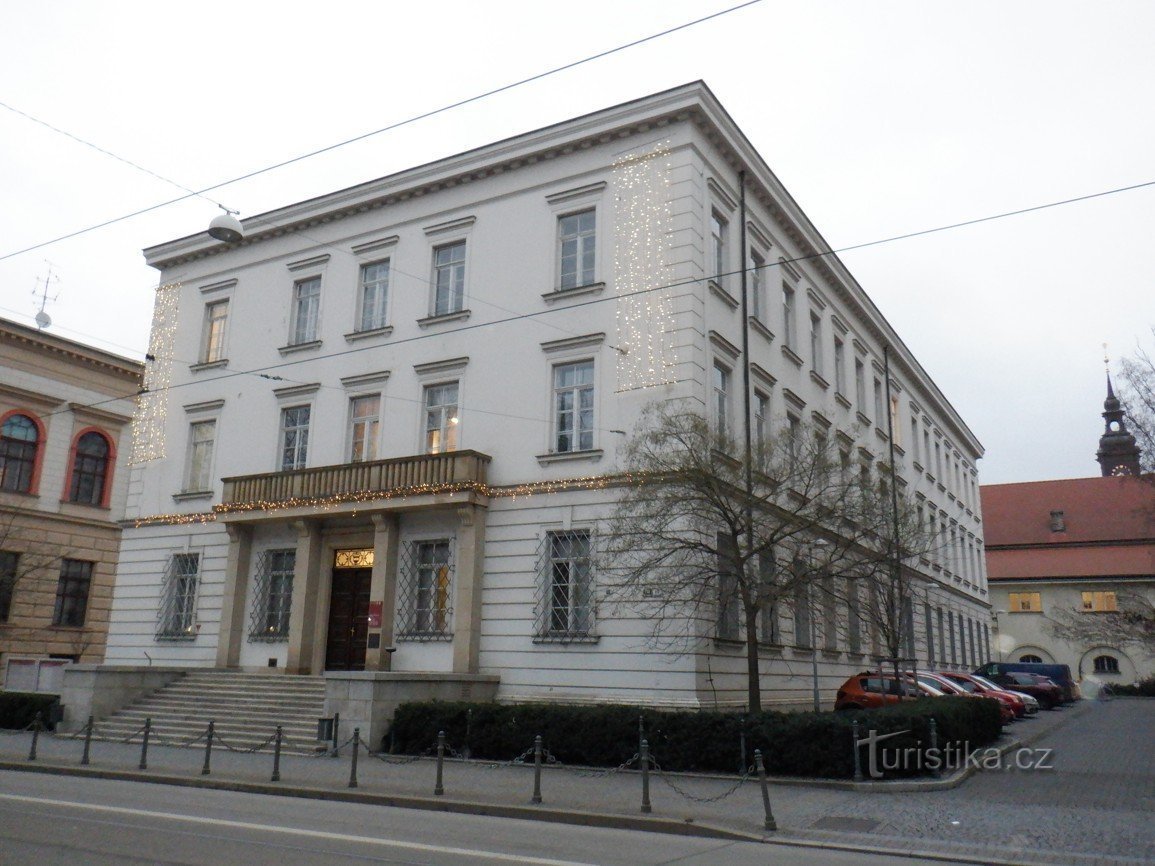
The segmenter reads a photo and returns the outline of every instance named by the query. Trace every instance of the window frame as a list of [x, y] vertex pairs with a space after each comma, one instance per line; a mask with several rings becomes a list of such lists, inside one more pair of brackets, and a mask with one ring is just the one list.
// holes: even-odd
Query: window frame
[[[188, 425], [188, 440], [182, 493], [206, 493], [212, 491], [214, 482], [213, 474], [213, 463], [215, 456], [215, 447], [218, 418], [203, 418], [190, 421]], [[194, 476], [194, 472], [197, 461], [197, 448], [207, 443], [207, 456], [204, 462], [204, 485], [194, 488], [193, 482], [202, 480]], [[211, 426], [212, 434], [210, 439], [197, 441], [196, 436], [197, 428], [206, 428]]]
[[[198, 634], [197, 612], [202, 566], [201, 552], [177, 551], [170, 555], [162, 582], [160, 604], [157, 611], [157, 623], [155, 637], [157, 641], [194, 641]], [[186, 565], [191, 562], [196, 567], [191, 571], [181, 568], [182, 563]]]
[[[62, 558], [57, 584], [52, 621], [52, 627], [62, 627], [81, 628], [85, 626], [95, 563], [91, 561], [68, 558]], [[65, 573], [69, 568], [76, 568], [79, 573]]]
[[749, 250], [749, 267], [750, 279], [749, 283], [750, 297], [749, 315], [760, 322], [764, 322], [765, 314], [765, 300], [764, 296], [766, 283], [765, 275], [766, 257], [762, 254], [752, 245]]
[[821, 314], [812, 310], [809, 315], [810, 325], [810, 336], [811, 366], [814, 373], [821, 377], [825, 378], [824, 361], [824, 345], [823, 322]]
[[[593, 531], [585, 527], [547, 530], [542, 539], [542, 550], [539, 562], [534, 643], [575, 643], [596, 641], [595, 624], [595, 598], [596, 577], [594, 569], [594, 555], [595, 539]], [[565, 578], [564, 606], [558, 606], [560, 578]], [[581, 541], [585, 548], [575, 553], [573, 545], [575, 541]], [[568, 544], [568, 549], [562, 551], [557, 542], [563, 540]]]
[[254, 578], [255, 589], [250, 619], [249, 642], [273, 643], [288, 641], [289, 636], [297, 549], [291, 548], [271, 548], [260, 552]]
[[[455, 539], [451, 536], [411, 538], [404, 543], [400, 567], [396, 639], [400, 641], [452, 641], [454, 625], [454, 594], [456, 590], [455, 563]], [[422, 552], [427, 550], [435, 554], [444, 549], [444, 559], [425, 560]]]
[[712, 406], [716, 433], [722, 437], [730, 435], [732, 412], [733, 368], [718, 359], [714, 358], [711, 374], [711, 382]]
[[723, 213], [716, 207], [711, 207], [709, 224], [710, 232], [709, 264], [711, 272], [706, 276], [718, 286], [725, 289], [727, 283], [729, 248], [729, 221]]
[[1118, 612], [1117, 592], [1113, 590], [1092, 590], [1088, 591], [1081, 591], [1081, 612], [1088, 613], [1114, 613]]
[[[468, 258], [468, 242], [466, 238], [458, 238], [433, 245], [431, 256], [431, 272], [429, 317], [449, 316], [461, 313], [466, 309], [465, 302]], [[441, 277], [443, 273], [449, 274], [445, 309], [440, 309], [442, 294]], [[460, 260], [454, 259], [439, 263], [439, 255], [457, 249], [461, 250]]]
[[[348, 429], [346, 445], [346, 456], [349, 463], [373, 462], [379, 458], [380, 428], [383, 400], [380, 392], [349, 395]], [[376, 405], [372, 414], [357, 415], [357, 404], [368, 400], [376, 400]], [[367, 453], [357, 454], [357, 445], [359, 440]], [[369, 427], [368, 431], [363, 433], [358, 440], [358, 427]]]
[[783, 321], [783, 346], [792, 351], [796, 351], [797, 336], [797, 324], [796, 320], [797, 314], [797, 292], [788, 282], [782, 281], [781, 306]]
[[0, 624], [9, 622], [19, 573], [19, 564], [21, 553], [16, 551], [0, 550]]
[[[29, 410], [16, 407], [0, 416], [0, 493], [18, 493], [36, 496], [39, 491], [39, 483], [45, 444], [47, 440], [45, 426], [38, 416]], [[26, 419], [34, 432], [35, 439], [19, 439], [13, 436], [3, 436], [3, 428], [16, 418]], [[25, 477], [23, 472], [17, 473], [15, 486], [11, 486], [6, 482], [9, 477], [8, 464], [10, 460], [27, 467], [26, 483], [20, 484]], [[31, 447], [31, 457], [22, 454], [10, 455], [6, 452], [11, 448], [27, 449]]]
[[[288, 346], [302, 346], [318, 341], [320, 332], [320, 308], [323, 279], [320, 274], [301, 278], [293, 281], [292, 305]], [[307, 287], [316, 287], [307, 295], [303, 295], [302, 291]]]
[[[392, 298], [391, 285], [392, 272], [391, 257], [385, 257], [360, 264], [358, 272], [357, 322], [354, 333], [365, 333], [384, 329], [389, 326], [390, 316], [390, 303]], [[375, 299], [373, 306], [375, 319], [367, 320], [366, 314], [369, 286], [380, 291], [380, 297]], [[379, 276], [372, 280], [366, 279], [370, 269], [378, 269], [384, 267], [385, 273], [383, 278]]]
[[[597, 446], [597, 430], [596, 426], [597, 410], [597, 367], [594, 357], [560, 361], [551, 365], [551, 434], [550, 453], [561, 454], [571, 454], [594, 450]], [[589, 382], [576, 381], [573, 385], [559, 385], [559, 377], [566, 369], [588, 370]], [[562, 430], [562, 418], [563, 410], [572, 418], [568, 429]], [[561, 409], [562, 400], [568, 395], [572, 398], [572, 406], [566, 410]], [[562, 436], [570, 436], [571, 447], [562, 447]], [[582, 416], [588, 412], [589, 421], [588, 430], [582, 421]], [[582, 407], [582, 398], [588, 394], [588, 407]]]
[[[63, 499], [70, 503], [104, 508], [108, 507], [111, 493], [113, 468], [116, 454], [115, 443], [107, 432], [93, 425], [82, 429], [75, 434], [71, 447], [67, 475], [67, 484]], [[90, 437], [97, 437], [104, 443], [106, 450], [98, 472], [88, 471], [85, 462], [96, 458], [92, 455], [82, 455], [80, 449], [82, 440]], [[94, 486], [95, 497], [91, 495], [84, 499], [79, 498], [78, 478], [89, 477], [98, 479], [99, 487]]]
[[[231, 298], [219, 298], [205, 303], [200, 356], [199, 364], [216, 364], [227, 360], [227, 354], [225, 350], [228, 331], [229, 308], [231, 302]], [[215, 317], [214, 312], [223, 309], [223, 315]]]
[[[599, 245], [597, 241], [598, 229], [598, 217], [596, 204], [563, 212], [556, 216], [556, 246], [555, 283], [556, 291], [574, 291], [594, 285], [598, 282], [598, 261]], [[567, 279], [567, 273], [565, 269], [566, 253], [566, 242], [571, 239], [575, 242], [575, 268], [571, 280]], [[566, 220], [578, 219], [579, 229], [571, 235], [567, 235], [564, 230]], [[580, 219], [588, 215], [592, 217], [594, 223], [589, 230], [580, 229]], [[589, 260], [587, 269], [587, 255]]]
[[[280, 407], [280, 421], [278, 431], [278, 451], [277, 472], [299, 471], [308, 467], [308, 456], [312, 409], [312, 403], [301, 403]], [[303, 410], [305, 414], [305, 422], [289, 426], [290, 413], [297, 413]], [[292, 448], [292, 460], [288, 461], [286, 459], [290, 446], [289, 441], [289, 433], [294, 433]], [[303, 437], [299, 434], [303, 430]]]
[[[424, 383], [422, 391], [422, 406], [421, 454], [440, 454], [460, 450], [461, 388], [460, 378]], [[449, 402], [430, 403], [430, 396], [436, 392], [453, 387], [454, 401]], [[430, 425], [431, 415], [436, 409], [438, 419], [437, 428]], [[431, 441], [432, 433], [438, 433], [436, 447]], [[448, 439], [449, 447], [442, 447]], [[452, 408], [452, 415], [448, 414]]]

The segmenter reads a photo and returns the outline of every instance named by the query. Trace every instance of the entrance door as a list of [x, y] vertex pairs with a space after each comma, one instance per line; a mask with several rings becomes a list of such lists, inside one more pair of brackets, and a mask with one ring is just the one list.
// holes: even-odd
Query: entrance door
[[325, 670], [364, 670], [368, 628], [368, 614], [371, 574], [371, 569], [333, 569]]

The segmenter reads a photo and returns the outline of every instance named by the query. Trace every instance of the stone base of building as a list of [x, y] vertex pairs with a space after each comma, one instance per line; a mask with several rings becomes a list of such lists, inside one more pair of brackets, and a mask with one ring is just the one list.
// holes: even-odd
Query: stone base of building
[[60, 696], [63, 709], [63, 719], [56, 729], [60, 732], [70, 733], [82, 729], [91, 715], [98, 719], [108, 716], [119, 709], [183, 676], [190, 669], [186, 667], [155, 666], [150, 667], [90, 664], [68, 665], [64, 670]]

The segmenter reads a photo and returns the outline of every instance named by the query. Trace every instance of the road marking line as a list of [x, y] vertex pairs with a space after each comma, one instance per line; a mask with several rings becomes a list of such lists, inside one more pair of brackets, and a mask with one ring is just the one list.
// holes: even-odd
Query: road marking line
[[82, 809], [99, 812], [158, 818], [192, 823], [301, 836], [336, 841], [356, 842], [384, 847], [402, 848], [419, 851], [488, 859], [539, 866], [597, 866], [585, 862], [552, 859], [410, 842], [406, 842], [330, 832], [211, 818], [104, 805], [75, 802], [11, 794], [0, 794], [0, 800], [5, 800]]

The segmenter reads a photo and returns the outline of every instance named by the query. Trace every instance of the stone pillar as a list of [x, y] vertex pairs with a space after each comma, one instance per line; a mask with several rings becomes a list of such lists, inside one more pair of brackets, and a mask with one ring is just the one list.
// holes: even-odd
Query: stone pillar
[[323, 663], [324, 642], [320, 641], [321, 661], [317, 662], [318, 599], [321, 570], [321, 553], [322, 549], [321, 528], [319, 523], [307, 521], [295, 521], [293, 525], [298, 534], [290, 617], [287, 673], [306, 674], [319, 674]]
[[225, 526], [229, 540], [217, 652], [216, 665], [222, 668], [239, 668], [241, 647], [245, 639], [245, 617], [247, 589], [250, 584], [251, 549], [253, 532], [251, 526], [230, 523]]
[[456, 585], [454, 605], [454, 627], [452, 669], [454, 673], [476, 673], [479, 669], [479, 655], [482, 608], [482, 588], [484, 569], [486, 507], [470, 505], [459, 509], [460, 524], [456, 535]]
[[370, 629], [370, 645], [374, 634], [380, 634], [380, 643], [378, 647], [369, 646], [366, 651], [365, 671], [389, 671], [391, 667], [392, 653], [386, 652], [384, 648], [393, 646], [394, 616], [396, 602], [397, 570], [399, 543], [399, 521], [396, 513], [379, 513], [371, 515], [374, 527], [374, 560], [370, 591], [370, 604], [381, 603], [381, 629]]

